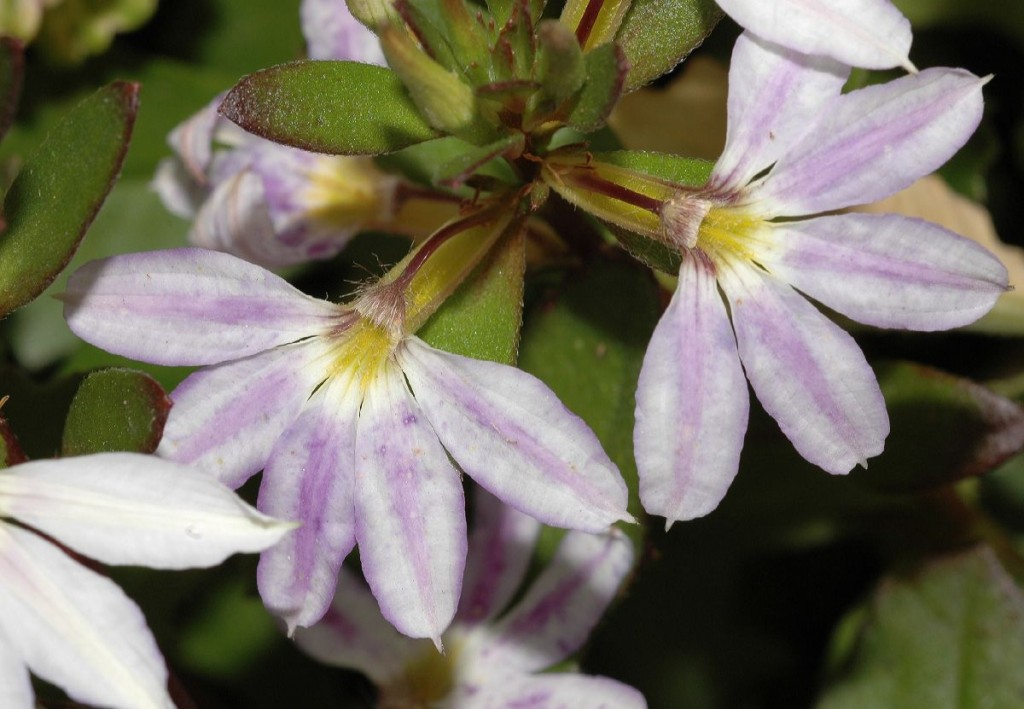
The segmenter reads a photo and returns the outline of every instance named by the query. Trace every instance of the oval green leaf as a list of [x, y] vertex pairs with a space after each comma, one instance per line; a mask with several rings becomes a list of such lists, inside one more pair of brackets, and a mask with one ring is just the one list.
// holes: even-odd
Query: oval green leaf
[[45, 289], [68, 263], [115, 181], [120, 170], [131, 135], [138, 106], [138, 84], [115, 81], [78, 105], [48, 136], [36, 153], [29, 158], [8, 191], [2, 206], [8, 229], [0, 236], [0, 317], [30, 301]]
[[320, 153], [353, 155], [374, 155], [391, 152], [435, 137], [435, 132], [419, 113], [398, 76], [387, 68], [349, 61], [298, 61], [269, 68], [243, 77], [227, 95], [220, 107], [221, 114], [251, 133], [279, 143]]
[[574, 107], [566, 121], [567, 124], [585, 133], [589, 133], [602, 127], [623, 92], [629, 66], [620, 48], [614, 44], [605, 44], [593, 50], [585, 56], [585, 65], [587, 78]]
[[62, 445], [62, 456], [69, 456], [112, 451], [152, 453], [159, 443], [171, 404], [169, 397], [155, 380], [141, 372], [124, 369], [109, 369], [91, 373], [81, 384], [72, 402], [65, 424]]
[[616, 40], [622, 48], [630, 69], [625, 81], [625, 92], [639, 88], [671, 70], [707, 37], [721, 18], [722, 12], [713, 0], [634, 0], [620, 27]]

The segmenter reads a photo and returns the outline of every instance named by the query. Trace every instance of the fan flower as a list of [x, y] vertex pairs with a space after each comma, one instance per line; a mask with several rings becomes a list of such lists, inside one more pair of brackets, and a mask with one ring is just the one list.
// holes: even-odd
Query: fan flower
[[[370, 157], [322, 155], [281, 145], [248, 133], [217, 114], [221, 96], [176, 128], [168, 139], [177, 156], [161, 162], [152, 185], [172, 213], [194, 221], [189, 238], [196, 245], [231, 253], [271, 269], [328, 257], [339, 253], [359, 230], [378, 227], [424, 237], [439, 220], [418, 198], [426, 192], [379, 170]], [[348, 60], [384, 65], [384, 58], [377, 37], [351, 16], [343, 0], [304, 0], [302, 7], [302, 23], [312, 59]], [[446, 201], [435, 195], [427, 207], [449, 217]], [[419, 224], [401, 210], [418, 209]]]
[[478, 489], [462, 598], [456, 618], [443, 637], [447, 652], [442, 655], [429, 642], [402, 637], [379, 615], [364, 584], [343, 568], [334, 602], [321, 622], [294, 635], [300, 648], [323, 663], [360, 670], [379, 687], [379, 706], [418, 706], [472, 708], [526, 706], [546, 707], [573, 706], [614, 709], [643, 708], [647, 706], [640, 692], [609, 678], [566, 673], [535, 674], [563, 661], [583, 644], [632, 568], [632, 543], [616, 529], [602, 536], [568, 531], [555, 555], [523, 595], [506, 613], [500, 615], [522, 584], [541, 525]]
[[853, 339], [806, 301], [804, 295], [853, 320], [879, 327], [935, 331], [968, 324], [988, 311], [1007, 286], [1007, 270], [984, 248], [936, 225], [896, 215], [843, 214], [803, 217], [881, 199], [942, 165], [971, 135], [982, 115], [981, 79], [963, 70], [933, 69], [841, 95], [848, 69], [830, 61], [786, 51], [745, 34], [737, 41], [731, 65], [727, 144], [705, 188], [680, 192], [661, 207], [664, 239], [683, 255], [677, 288], [651, 339], [638, 384], [634, 441], [644, 508], [671, 521], [697, 517], [715, 509], [736, 473], [749, 411], [745, 375], [763, 406], [805, 459], [836, 475], [881, 453], [889, 426], [882, 396], [872, 371]]
[[913, 74], [917, 70], [909, 59], [912, 36], [910, 21], [888, 0], [771, 0], [717, 0], [720, 7], [749, 32], [764, 40], [807, 54], [829, 57], [843, 64], [871, 69], [884, 69], [901, 66]]
[[71, 276], [65, 297], [68, 325], [81, 337], [108, 350], [140, 360], [166, 365], [212, 365], [191, 375], [171, 394], [174, 403], [158, 454], [207, 469], [232, 487], [264, 469], [258, 507], [266, 513], [301, 520], [304, 526], [260, 559], [259, 584], [265, 603], [293, 628], [316, 622], [329, 606], [341, 562], [358, 542], [363, 571], [385, 615], [403, 634], [437, 639], [455, 613], [466, 553], [464, 502], [459, 467], [502, 500], [550, 525], [597, 532], [628, 516], [626, 486], [592, 432], [538, 380], [515, 368], [438, 351], [406, 331], [406, 308], [420, 297], [401, 290], [402, 278], [367, 289], [351, 306], [309, 298], [269, 272], [223, 253], [194, 249], [124, 255], [90, 264]]
[[74, 458], [28, 462], [0, 471], [0, 625], [0, 705], [15, 709], [35, 706], [28, 671], [64, 689], [76, 702], [128, 709], [175, 706], [167, 692], [167, 670], [140, 610], [112, 581], [75, 560], [58, 543], [102, 563], [172, 569], [215, 566], [232, 553], [260, 551], [276, 543], [293, 525], [277, 521], [257, 512], [209, 475], [153, 456], [124, 453], [108, 453]]

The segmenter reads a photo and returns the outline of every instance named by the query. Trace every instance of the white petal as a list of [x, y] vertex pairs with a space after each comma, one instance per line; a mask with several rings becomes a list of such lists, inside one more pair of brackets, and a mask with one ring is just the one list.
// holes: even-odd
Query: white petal
[[833, 474], [843, 474], [881, 452], [890, 428], [884, 402], [874, 374], [854, 340], [783, 282], [744, 263], [719, 270], [719, 282], [729, 299], [741, 360], [758, 399], [803, 457]]
[[27, 531], [5, 524], [0, 529], [0, 633], [18, 640], [18, 650], [34, 674], [62, 688], [76, 701], [108, 707], [138, 709], [174, 706], [166, 691], [167, 673], [161, 656], [137, 606], [111, 581], [79, 565], [50, 543]]
[[0, 630], [0, 706], [12, 709], [31, 709], [35, 706], [34, 697], [28, 670], [20, 654], [14, 646]]
[[838, 96], [849, 74], [848, 68], [822, 57], [811, 57], [770, 44], [744, 33], [736, 41], [730, 65], [727, 115], [728, 119], [726, 146], [713, 171], [710, 187], [728, 192], [741, 188], [759, 173], [768, 168], [811, 127], [825, 105]]
[[165, 208], [173, 214], [184, 219], [193, 219], [206, 196], [206, 190], [201, 186], [197, 184], [182, 162], [175, 158], [165, 158], [159, 162], [150, 187], [160, 198]]
[[666, 516], [668, 523], [703, 516], [716, 508], [737, 473], [749, 407], [747, 385], [737, 351], [735, 338], [711, 268], [697, 255], [686, 257], [680, 269], [678, 286], [649, 343], [637, 385], [634, 447], [640, 482], [640, 498], [648, 513]]
[[366, 392], [356, 433], [356, 474], [355, 491], [356, 533], [364, 575], [379, 603], [383, 615], [401, 632], [412, 637], [427, 637], [440, 644], [440, 636], [454, 616], [459, 597], [466, 554], [465, 505], [460, 477], [413, 399], [398, 368], [388, 362]]
[[619, 530], [613, 529], [606, 534], [596, 535], [573, 531], [567, 533], [553, 558], [520, 601], [500, 620], [489, 628], [474, 657], [462, 660], [473, 665], [470, 674], [494, 671], [533, 672], [545, 669], [565, 659], [581, 646], [602, 616], [632, 567], [633, 557], [632, 542]]
[[441, 705], [450, 709], [509, 709], [513, 707], [527, 709], [645, 709], [647, 705], [643, 695], [635, 689], [611, 678], [564, 673], [527, 676], [509, 673], [497, 674], [474, 682], [467, 682], [460, 686], [458, 692]]
[[233, 553], [260, 551], [276, 543], [292, 526], [261, 514], [211, 476], [200, 471], [151, 456], [131, 453], [103, 453], [82, 457], [25, 462], [0, 473], [0, 514], [26, 523], [79, 552], [105, 563], [172, 569], [214, 566]]
[[988, 312], [1007, 287], [1007, 269], [989, 252], [975, 242], [926, 221], [895, 215], [846, 214], [772, 225], [776, 246], [758, 255], [769, 270], [828, 307], [855, 320], [875, 326], [933, 331], [969, 324]]
[[258, 572], [260, 594], [269, 609], [284, 618], [291, 632], [298, 626], [309, 626], [323, 616], [330, 604], [341, 563], [355, 545], [353, 486], [355, 461], [354, 448], [360, 397], [343, 381], [331, 380], [322, 387], [274, 447], [262, 478], [258, 505], [261, 510], [276, 517], [301, 521], [302, 526], [261, 556]]
[[908, 56], [912, 40], [910, 23], [889, 0], [717, 0], [718, 4], [743, 27], [764, 38], [807, 54], [819, 54], [831, 57], [847, 65], [873, 69], [882, 69], [900, 66], [912, 71]]
[[201, 365], [229, 361], [330, 330], [345, 312], [339, 306], [306, 296], [279, 277], [241, 259], [214, 251], [192, 248], [129, 254], [91, 262], [76, 271], [68, 280], [67, 291], [63, 296], [68, 326], [83, 339], [108, 351], [145, 362], [169, 365]]
[[179, 462], [198, 466], [212, 473], [230, 487], [237, 487], [264, 466], [277, 439], [299, 414], [310, 394], [326, 377], [327, 344], [317, 339], [295, 345], [277, 348], [259, 355], [201, 370], [191, 375], [172, 392], [173, 405], [157, 453], [164, 457]]
[[513, 367], [462, 357], [436, 350], [414, 337], [409, 337], [399, 351], [399, 361], [421, 406], [441, 441], [465, 472], [504, 502], [550, 525], [601, 532], [617, 520], [631, 519], [626, 511], [627, 491], [617, 469], [587, 425], [564, 406], [543, 382]]
[[428, 641], [412, 639], [400, 634], [382, 617], [377, 603], [363, 581], [342, 566], [337, 582], [337, 589], [333, 602], [322, 620], [310, 628], [298, 628], [293, 639], [302, 650], [320, 662], [335, 666], [355, 669], [365, 674], [378, 685], [383, 685], [400, 675], [408, 659], [419, 652], [434, 648]]
[[307, 40], [310, 59], [345, 60], [387, 66], [386, 61], [377, 36], [353, 17], [349, 11], [345, 0], [303, 0], [300, 11], [303, 33]]
[[473, 522], [469, 538], [467, 560], [460, 603], [457, 615], [458, 620], [466, 624], [485, 622], [504, 609], [522, 582], [533, 554], [536, 541], [542, 527], [538, 521], [504, 504], [481, 487], [476, 486], [473, 501]]

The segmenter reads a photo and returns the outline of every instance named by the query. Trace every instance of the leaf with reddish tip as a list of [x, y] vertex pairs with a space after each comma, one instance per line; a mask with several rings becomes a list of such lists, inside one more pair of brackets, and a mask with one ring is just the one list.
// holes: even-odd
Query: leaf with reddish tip
[[109, 369], [93, 372], [83, 381], [72, 402], [65, 424], [62, 445], [62, 456], [82, 455], [100, 452], [120, 451], [152, 453], [159, 443], [172, 402], [159, 384], [145, 373], [126, 369]]
[[9, 426], [6, 419], [0, 414], [0, 469], [21, 463], [27, 460], [14, 433]]
[[119, 174], [131, 135], [138, 106], [138, 84], [115, 81], [79, 104], [49, 135], [37, 151], [28, 159], [7, 193], [2, 208], [8, 227], [0, 237], [0, 316], [30, 301], [45, 289], [68, 263]]
[[629, 92], [646, 84], [671, 70], [706, 38], [722, 17], [722, 12], [713, 0], [634, 0], [620, 27], [616, 38], [624, 53], [630, 69], [625, 82], [625, 91]]
[[420, 114], [397, 75], [387, 68], [347, 61], [298, 61], [273, 67], [243, 77], [228, 94], [220, 106], [220, 113], [251, 133], [279, 143], [316, 152], [347, 155], [388, 153], [435, 137], [435, 132]]
[[21, 90], [24, 70], [23, 44], [18, 40], [11, 37], [0, 37], [0, 140], [4, 136], [13, 122]]

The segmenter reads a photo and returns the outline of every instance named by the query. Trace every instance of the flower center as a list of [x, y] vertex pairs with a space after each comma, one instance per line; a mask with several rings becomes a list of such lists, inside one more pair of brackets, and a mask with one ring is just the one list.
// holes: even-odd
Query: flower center
[[328, 377], [345, 376], [365, 391], [381, 371], [397, 344], [385, 329], [363, 318], [358, 318], [346, 329], [338, 335], [338, 340], [332, 353], [333, 361], [329, 370]]
[[425, 709], [444, 699], [452, 691], [455, 681], [455, 664], [458, 653], [458, 647], [452, 647], [453, 643], [446, 643], [449, 651], [444, 656], [433, 647], [425, 644], [424, 652], [414, 658], [406, 665], [402, 674], [386, 685], [380, 687], [378, 709]]
[[692, 194], [681, 193], [664, 203], [661, 210], [662, 225], [666, 239], [681, 251], [700, 249], [713, 260], [728, 256], [736, 256], [753, 261], [758, 231], [762, 221], [740, 209]]

